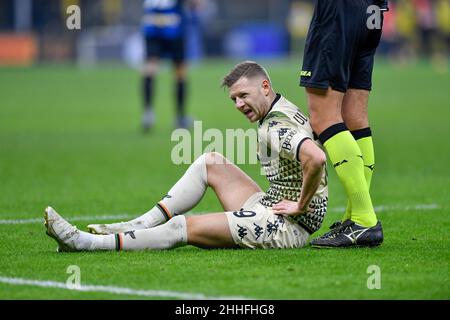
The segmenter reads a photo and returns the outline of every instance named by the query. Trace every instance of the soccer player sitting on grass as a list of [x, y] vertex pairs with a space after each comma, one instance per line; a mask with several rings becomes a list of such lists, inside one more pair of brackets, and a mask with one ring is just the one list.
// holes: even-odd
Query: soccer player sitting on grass
[[[310, 235], [319, 229], [327, 209], [328, 192], [325, 165], [326, 161], [325, 153], [314, 140], [312, 130], [308, 120], [295, 105], [273, 90], [270, 79], [264, 68], [254, 62], [246, 61], [237, 65], [224, 77], [222, 85], [227, 88], [236, 108], [251, 122], [257, 122], [259, 143], [258, 157], [271, 186], [265, 194], [258, 185], [240, 169], [217, 152], [203, 154], [190, 166], [182, 177], [169, 191], [167, 195], [148, 212], [131, 221], [109, 224], [96, 224], [87, 226], [91, 233], [81, 231], [66, 221], [49, 206], [45, 211], [45, 223], [47, 234], [58, 242], [60, 251], [168, 249], [188, 244], [204, 248], [294, 248], [306, 246]], [[224, 212], [187, 216], [182, 215], [198, 204], [209, 186], [213, 189], [223, 207]]]

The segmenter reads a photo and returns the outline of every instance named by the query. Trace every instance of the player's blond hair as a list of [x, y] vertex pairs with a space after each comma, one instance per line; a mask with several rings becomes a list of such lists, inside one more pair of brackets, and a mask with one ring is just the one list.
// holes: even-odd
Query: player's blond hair
[[244, 61], [234, 66], [228, 74], [224, 77], [222, 82], [221, 87], [225, 87], [229, 88], [240, 79], [244, 77], [248, 79], [253, 78], [258, 76], [267, 79], [270, 83], [270, 78], [266, 70], [262, 66], [257, 63], [253, 61]]

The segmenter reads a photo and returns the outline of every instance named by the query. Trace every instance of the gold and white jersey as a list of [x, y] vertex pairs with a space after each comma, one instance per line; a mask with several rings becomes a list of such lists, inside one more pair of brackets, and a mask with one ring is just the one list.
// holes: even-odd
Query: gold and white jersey
[[[265, 196], [259, 201], [263, 206], [270, 207], [284, 199], [298, 201], [301, 193], [303, 178], [302, 166], [298, 158], [298, 151], [302, 143], [307, 139], [314, 141], [313, 133], [308, 118], [293, 104], [278, 93], [271, 108], [265, 117], [258, 122], [258, 158], [270, 185]], [[310, 203], [307, 213], [293, 218], [311, 234], [319, 229], [326, 213], [328, 200], [327, 174], [325, 169], [319, 187]], [[322, 148], [320, 144], [315, 143]]]

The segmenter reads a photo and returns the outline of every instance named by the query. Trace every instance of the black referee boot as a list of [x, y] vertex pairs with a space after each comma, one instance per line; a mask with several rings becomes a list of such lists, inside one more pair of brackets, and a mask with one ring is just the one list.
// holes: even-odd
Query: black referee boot
[[380, 221], [374, 226], [369, 228], [361, 226], [350, 220], [347, 220], [339, 224], [335, 223], [336, 227], [320, 237], [313, 239], [310, 243], [312, 247], [319, 248], [336, 248], [359, 247], [371, 247], [380, 245], [383, 241], [383, 235], [382, 226]]

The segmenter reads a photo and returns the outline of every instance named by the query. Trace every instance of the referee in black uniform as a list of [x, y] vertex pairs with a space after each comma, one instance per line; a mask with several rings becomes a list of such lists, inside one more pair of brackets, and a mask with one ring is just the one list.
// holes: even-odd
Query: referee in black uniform
[[375, 162], [371, 130], [369, 124], [367, 108], [369, 94], [372, 88], [372, 73], [375, 53], [381, 37], [384, 11], [388, 10], [387, 0], [316, 0], [314, 13], [307, 36], [300, 81], [300, 85], [306, 88], [311, 125], [315, 133], [325, 148], [348, 197], [347, 208], [342, 221], [335, 223], [330, 231], [324, 235], [311, 241], [312, 246], [321, 247], [378, 246], [384, 241], [381, 223], [376, 217], [369, 192], [371, 178]]

